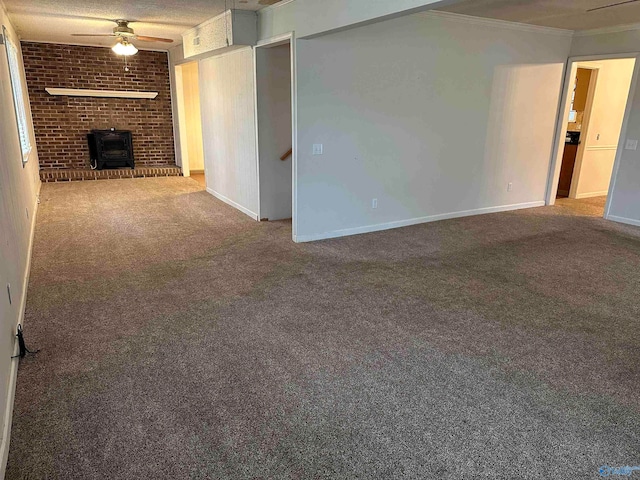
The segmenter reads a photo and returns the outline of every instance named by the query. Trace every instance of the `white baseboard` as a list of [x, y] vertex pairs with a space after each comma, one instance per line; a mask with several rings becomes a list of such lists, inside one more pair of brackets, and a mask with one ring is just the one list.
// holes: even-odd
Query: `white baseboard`
[[592, 198], [592, 197], [607, 196], [608, 194], [608, 190], [604, 190], [606, 191], [594, 192], [577, 194], [575, 198], [577, 199]]
[[614, 222], [622, 223], [635, 226], [640, 226], [640, 220], [623, 217], [616, 216], [612, 215], [609, 215], [605, 217], [607, 220], [616, 221]]
[[215, 197], [233, 207], [239, 210], [247, 215], [253, 219], [259, 221], [258, 214], [257, 214], [237, 203], [210, 188], [206, 188], [206, 191]]
[[[13, 411], [19, 361], [18, 357], [11, 360], [11, 369], [9, 377], [2, 435], [2, 440], [0, 444], [0, 479], [4, 479], [6, 470], [9, 451]], [[28, 248], [26, 269], [23, 281], [22, 294], [17, 324], [19, 323], [24, 326], [24, 318], [26, 306], [27, 292], [31, 267], [31, 263], [36, 221], [41, 183], [39, 183], [36, 201], [31, 216], [30, 234]], [[12, 356], [18, 355], [18, 345], [16, 338]]]
[[318, 234], [304, 235], [294, 235], [294, 241], [299, 243], [325, 239], [336, 238], [346, 236], [373, 232], [437, 221], [476, 215], [493, 213], [544, 206], [544, 201], [531, 202], [482, 208], [436, 215], [414, 218], [398, 221], [339, 230], [335, 231]]

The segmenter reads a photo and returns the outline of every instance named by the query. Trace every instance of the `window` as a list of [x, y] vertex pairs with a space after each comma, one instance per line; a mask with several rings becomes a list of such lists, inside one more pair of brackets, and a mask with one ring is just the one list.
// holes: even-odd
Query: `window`
[[10, 40], [5, 27], [3, 25], [2, 30], [7, 56], [12, 90], [13, 94], [14, 106], [22, 155], [23, 164], [27, 162], [31, 149], [25, 104], [24, 91], [21, 72], [18, 59], [18, 52], [15, 45]]

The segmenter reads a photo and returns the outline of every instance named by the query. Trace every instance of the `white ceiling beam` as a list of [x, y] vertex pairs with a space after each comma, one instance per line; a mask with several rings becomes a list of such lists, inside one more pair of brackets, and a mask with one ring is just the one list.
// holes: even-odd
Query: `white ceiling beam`
[[258, 11], [259, 40], [263, 40], [294, 31], [297, 38], [308, 38], [400, 16], [456, 3], [461, 0], [307, 0], [285, 1]]

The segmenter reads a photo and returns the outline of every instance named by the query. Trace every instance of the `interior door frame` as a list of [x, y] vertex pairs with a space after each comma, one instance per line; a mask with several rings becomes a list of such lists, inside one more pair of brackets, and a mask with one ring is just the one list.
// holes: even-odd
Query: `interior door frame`
[[615, 183], [624, 146], [628, 123], [635, 94], [638, 77], [640, 73], [640, 52], [630, 52], [628, 53], [592, 55], [569, 57], [565, 66], [565, 72], [556, 125], [545, 196], [545, 204], [549, 206], [554, 205], [555, 203], [564, 147], [564, 138], [566, 130], [566, 123], [569, 113], [571, 101], [571, 91], [573, 84], [572, 80], [577, 70], [577, 64], [583, 62], [630, 58], [636, 59], [619, 138], [604, 213], [604, 219], [608, 218], [609, 214], [612, 194], [615, 189]]
[[184, 100], [184, 90], [182, 68], [186, 63], [182, 63], [174, 66], [175, 80], [176, 88], [177, 118], [180, 152], [181, 166], [183, 177], [190, 177], [190, 167], [188, 151], [186, 128], [186, 118]]
[[290, 32], [259, 41], [254, 49], [254, 94], [255, 108], [256, 152], [258, 196], [259, 202], [258, 211], [260, 219], [261, 214], [260, 209], [260, 166], [258, 128], [258, 114], [257, 71], [256, 50], [259, 48], [266, 48], [275, 47], [281, 45], [289, 44], [290, 48], [291, 92], [291, 117], [292, 123], [291, 128], [292, 136], [291, 141], [292, 151], [291, 155], [292, 159], [292, 241], [297, 242], [297, 166], [298, 157], [297, 152], [297, 91], [296, 68], [296, 49], [295, 36], [294, 32]]
[[584, 154], [586, 149], [586, 139], [588, 135], [593, 103], [594, 102], [599, 72], [602, 65], [597, 64], [587, 65], [581, 64], [584, 62], [578, 62], [576, 65], [576, 70], [581, 68], [591, 70], [591, 72], [585, 104], [582, 126], [579, 143], [574, 164], [568, 198], [576, 198]]

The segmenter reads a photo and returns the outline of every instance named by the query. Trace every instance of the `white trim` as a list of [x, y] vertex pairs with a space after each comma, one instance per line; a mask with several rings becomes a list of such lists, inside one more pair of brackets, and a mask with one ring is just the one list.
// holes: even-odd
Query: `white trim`
[[281, 44], [285, 44], [291, 41], [293, 32], [290, 32], [282, 34], [276, 36], [261, 40], [257, 42], [256, 47], [267, 47], [265, 46], [273, 47], [278, 46]]
[[429, 11], [420, 12], [415, 15], [438, 18], [442, 18], [460, 23], [479, 25], [496, 28], [501, 28], [536, 33], [541, 33], [566, 37], [572, 37], [574, 32], [569, 30], [521, 23], [489, 18], [477, 17], [444, 11], [428, 10]]
[[179, 138], [180, 133], [178, 115], [178, 98], [176, 81], [177, 83], [177, 66], [173, 64], [170, 50], [167, 53], [167, 60], [169, 73], [171, 105], [172, 113], [172, 125], [174, 149], [174, 159], [177, 166], [180, 166], [184, 176], [184, 171], [182, 168], [182, 156], [180, 150], [180, 142]]
[[[566, 120], [569, 114], [571, 101], [570, 96], [572, 81], [572, 71], [575, 75], [574, 65], [570, 57], [565, 64], [564, 71], [563, 81], [561, 85], [559, 105], [550, 159], [549, 169], [545, 194], [545, 201], [546, 205], [554, 205], [558, 190], [558, 185], [566, 135]], [[578, 70], [576, 65], [575, 71]]]
[[198, 62], [202, 60], [214, 57], [219, 58], [237, 53], [241, 50], [254, 47], [250, 45], [231, 45], [233, 46], [225, 47], [219, 49], [198, 54], [190, 57], [184, 58], [174, 63], [175, 66], [179, 66], [187, 63]]
[[260, 154], [259, 131], [258, 93], [258, 83], [257, 60], [257, 48], [252, 48], [253, 73], [254, 115], [255, 142], [256, 150], [255, 148], [256, 162], [256, 181], [257, 189], [258, 209], [257, 220], [261, 222], [263, 210], [261, 191], [260, 166]]
[[585, 151], [604, 151], [617, 150], [618, 145], [616, 144], [612, 144], [614, 145], [595, 145], [587, 146], [585, 147]]
[[295, 147], [297, 135], [296, 122], [296, 104], [297, 96], [295, 82], [295, 54], [294, 35], [292, 31], [287, 33], [278, 35], [260, 41], [254, 48], [254, 71], [256, 126], [256, 153], [257, 159], [259, 211], [259, 219], [262, 218], [262, 201], [260, 193], [260, 168], [258, 110], [257, 81], [257, 48], [269, 48], [281, 45], [289, 44], [291, 79], [292, 131], [292, 214], [292, 237], [295, 242], [296, 208], [296, 192], [295, 188], [296, 182], [296, 162]]
[[608, 190], [604, 190], [604, 191], [593, 192], [587, 193], [581, 193], [576, 195], [575, 197], [576, 199], [580, 199], [596, 197], [605, 196], [608, 194]]
[[79, 89], [61, 88], [46, 87], [45, 91], [53, 96], [65, 96], [88, 97], [122, 98], [156, 99], [158, 92], [127, 91], [107, 90]]
[[[0, 444], [0, 478], [4, 478], [5, 476], [10, 444], [10, 440], [15, 393], [19, 361], [18, 357], [11, 360], [11, 368], [9, 376], [5, 411], [4, 414], [4, 423], [2, 431], [2, 440]], [[18, 320], [15, 326], [19, 323], [24, 326], [24, 318], [31, 265], [34, 239], [41, 183], [39, 183], [34, 206], [30, 217], [31, 221], [30, 234], [27, 255], [26, 269], [23, 281], [22, 292], [22, 296], [19, 313]], [[13, 356], [18, 354], [18, 345], [17, 338], [14, 342]]]
[[295, 0], [281, 0], [281, 1], [275, 4], [264, 7], [257, 11], [258, 13], [259, 14], [284, 6], [294, 1]]
[[340, 237], [373, 232], [426, 223], [443, 220], [484, 214], [495, 213], [544, 206], [545, 201], [530, 202], [492, 207], [488, 207], [442, 214], [414, 218], [398, 221], [352, 228], [318, 234], [306, 235], [296, 235], [293, 241], [300, 242], [306, 242]]
[[[622, 59], [629, 58], [636, 58], [640, 53], [640, 52], [636, 51], [630, 51], [632, 52], [612, 53], [608, 54], [586, 55], [581, 55], [569, 57], [569, 61], [579, 64], [583, 62], [587, 62], [591, 63], [602, 60]], [[581, 64], [580, 68], [589, 68], [586, 66], [582, 66]], [[602, 68], [599, 66], [595, 68]]]
[[606, 218], [609, 220], [620, 223], [636, 226], [640, 226], [640, 220], [623, 217], [616, 216], [612, 215], [610, 215]]
[[[175, 80], [175, 87], [174, 94], [176, 111], [174, 117], [174, 144], [176, 161], [179, 154], [180, 160], [180, 165], [183, 176], [190, 177], [190, 160], [188, 152], [188, 144], [186, 122], [183, 77], [182, 68], [184, 64], [174, 66], [173, 77]], [[176, 148], [176, 143], [179, 143], [179, 149]]]
[[253, 219], [259, 221], [259, 217], [258, 214], [246, 208], [223, 195], [219, 193], [208, 187], [207, 186], [206, 191], [215, 197], [227, 204], [237, 209], [243, 213], [247, 215]]
[[297, 57], [296, 49], [297, 49], [295, 32], [291, 32], [290, 50], [291, 72], [291, 94], [292, 116], [292, 240], [296, 242], [296, 235], [298, 228], [298, 199], [297, 186], [298, 164], [298, 126], [297, 103], [298, 94], [297, 79]]

